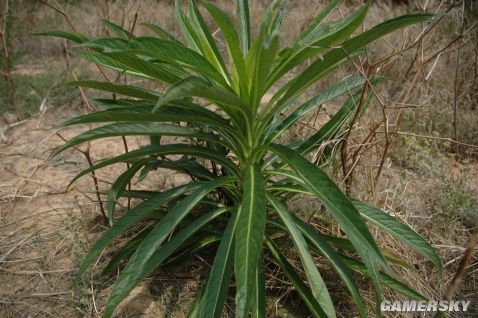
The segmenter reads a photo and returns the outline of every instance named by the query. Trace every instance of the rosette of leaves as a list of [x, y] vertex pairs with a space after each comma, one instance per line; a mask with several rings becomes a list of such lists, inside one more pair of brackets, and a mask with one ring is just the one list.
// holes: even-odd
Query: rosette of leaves
[[[185, 6], [176, 2], [176, 18], [185, 41], [175, 37], [157, 25], [145, 24], [156, 35], [149, 37], [135, 36], [118, 25], [105, 21], [105, 25], [115, 33], [114, 37], [98, 38], [71, 32], [53, 31], [42, 34], [65, 38], [77, 43], [75, 54], [90, 61], [126, 74], [161, 83], [165, 89], [161, 92], [135, 86], [96, 81], [76, 81], [74, 85], [116, 94], [122, 98], [95, 100], [104, 109], [68, 120], [63, 126], [104, 123], [71, 139], [58, 152], [88, 141], [115, 136], [149, 135], [151, 143], [123, 154], [102, 160], [80, 173], [73, 181], [95, 170], [119, 163], [129, 163], [129, 168], [116, 179], [108, 193], [108, 214], [111, 224], [84, 259], [77, 273], [77, 280], [114, 240], [139, 223], [149, 220], [148, 225], [119, 250], [106, 269], [114, 268], [122, 260], [127, 260], [114, 285], [103, 314], [107, 318], [133, 288], [159, 266], [202, 253], [207, 245], [216, 252], [212, 266], [191, 308], [190, 317], [220, 317], [230, 288], [235, 290], [235, 317], [266, 317], [264, 258], [273, 259], [314, 317], [336, 317], [333, 300], [316, 262], [318, 257], [328, 262], [349, 292], [361, 317], [368, 317], [353, 271], [370, 278], [378, 301], [384, 285], [413, 298], [424, 297], [394, 278], [389, 262], [397, 260], [377, 245], [368, 228], [372, 224], [406, 244], [439, 267], [442, 263], [433, 248], [411, 228], [376, 208], [346, 196], [322, 169], [335, 154], [331, 146], [340, 143], [359, 102], [365, 82], [377, 80], [351, 76], [326, 88], [304, 103], [302, 98], [306, 91], [356, 56], [363, 53], [366, 45], [387, 34], [412, 24], [429, 21], [434, 16], [427, 14], [406, 15], [389, 20], [363, 32], [355, 32], [363, 23], [370, 5], [370, 1], [343, 18], [330, 22], [326, 18], [342, 1], [331, 0], [315, 17], [294, 42], [280, 45], [280, 30], [285, 8], [283, 1], [273, 1], [266, 10], [256, 33], [252, 35], [248, 0], [236, 0], [236, 22], [221, 9], [210, 2], [190, 0]], [[338, 225], [345, 236], [335, 237], [322, 233], [288, 209], [287, 200], [298, 194], [315, 197], [326, 209], [325, 216]], [[303, 118], [325, 103], [341, 95], [347, 95], [346, 101], [327, 123], [306, 138], [284, 145], [281, 138]], [[157, 168], [175, 170], [190, 177], [190, 182], [159, 192], [127, 190], [126, 186], [134, 176]], [[139, 198], [142, 202], [120, 217], [115, 216], [115, 201], [122, 197]], [[301, 268], [294, 267], [278, 246], [288, 241], [301, 262]], [[319, 160], [310, 161], [310, 154], [323, 147], [331, 151], [323, 151]], [[205, 20], [205, 14], [220, 32], [214, 35]], [[162, 136], [175, 137], [175, 142], [162, 143]], [[271, 100], [263, 101], [266, 93], [272, 94]]]

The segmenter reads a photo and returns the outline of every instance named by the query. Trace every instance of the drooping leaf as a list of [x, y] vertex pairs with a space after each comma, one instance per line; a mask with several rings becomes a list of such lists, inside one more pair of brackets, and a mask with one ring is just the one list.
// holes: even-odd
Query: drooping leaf
[[243, 318], [249, 314], [252, 299], [255, 292], [255, 277], [261, 252], [265, 225], [266, 215], [265, 208], [266, 204], [264, 180], [258, 165], [247, 166], [243, 186], [243, 197], [240, 207], [237, 226], [235, 236], [235, 260], [236, 294], [236, 317]]
[[358, 286], [354, 278], [350, 272], [347, 265], [343, 262], [339, 256], [326, 240], [315, 231], [310, 225], [296, 217], [295, 216], [294, 220], [298, 227], [302, 232], [304, 236], [310, 243], [313, 246], [323, 255], [328, 259], [347, 287], [350, 292], [359, 311], [361, 317], [367, 317], [365, 306], [362, 300]]
[[310, 162], [291, 149], [281, 145], [273, 144], [270, 147], [285, 163], [291, 167], [304, 187], [313, 193], [330, 212], [354, 245], [356, 251], [360, 256], [373, 276], [375, 289], [377, 294], [377, 300], [380, 300], [380, 286], [377, 280], [378, 268], [379, 265], [389, 271], [387, 263], [376, 243], [358, 212], [349, 200], [321, 169]]
[[113, 38], [95, 39], [78, 45], [78, 47], [89, 48], [106, 53], [124, 52], [131, 54], [138, 54], [154, 58], [162, 62], [169, 63], [191, 70], [215, 80], [227, 86], [222, 75], [206, 59], [196, 52], [187, 48], [179, 43], [174, 41], [164, 40], [152, 37], [137, 37], [129, 41], [118, 38]]
[[50, 36], [62, 38], [78, 43], [82, 43], [87, 42], [91, 40], [91, 38], [83, 34], [82, 34], [75, 32], [69, 32], [57, 30], [53, 31], [50, 31], [33, 34], [35, 35]]
[[222, 144], [223, 142], [212, 134], [205, 134], [200, 132], [200, 130], [190, 127], [185, 127], [177, 125], [161, 123], [156, 123], [152, 122], [148, 123], [136, 122], [130, 122], [126, 123], [116, 123], [94, 128], [72, 138], [67, 143], [57, 150], [58, 153], [72, 147], [85, 142], [108, 137], [119, 136], [137, 135], [160, 136], [178, 136], [202, 139], [210, 140]]
[[128, 169], [117, 178], [113, 184], [108, 194], [107, 203], [107, 215], [111, 226], [114, 222], [114, 212], [116, 204], [117, 199], [119, 198], [119, 194], [124, 190], [126, 186], [131, 180], [138, 171], [146, 164], [147, 160], [142, 160], [135, 163]]
[[[397, 280], [391, 276], [381, 272], [379, 275], [381, 283], [389, 287], [406, 296], [410, 297], [414, 299], [423, 300], [427, 300], [427, 298], [422, 295], [406, 285]], [[349, 267], [355, 271], [367, 277], [371, 276], [366, 266], [361, 262], [357, 260], [350, 257], [344, 255], [340, 255], [342, 259], [347, 265]]]
[[307, 278], [314, 296], [321, 307], [328, 317], [336, 317], [333, 303], [327, 288], [319, 272], [311, 255], [306, 242], [300, 231], [286, 207], [285, 205], [272, 195], [268, 195], [267, 198], [284, 223], [303, 264]]
[[146, 146], [112, 158], [105, 159], [84, 170], [74, 177], [70, 183], [69, 186], [83, 176], [93, 171], [116, 163], [125, 162], [135, 159], [146, 159], [146, 158], [154, 155], [158, 156], [163, 155], [181, 155], [186, 154], [199, 156], [208, 159], [212, 160], [222, 165], [226, 168], [230, 169], [231, 172], [238, 174], [237, 166], [230, 160], [228, 158], [205, 147], [186, 144], [167, 144], [169, 145], [150, 146]]
[[210, 317], [212, 318], [221, 317], [222, 312], [233, 270], [234, 246], [235, 230], [237, 222], [237, 211], [236, 214], [231, 217], [223, 234], [219, 248], [218, 248], [214, 262], [206, 284], [203, 302], [200, 312], [201, 312], [200, 317]]
[[233, 132], [234, 130], [226, 120], [213, 112], [197, 105], [189, 105], [185, 104], [181, 105], [175, 104], [174, 106], [166, 105], [161, 108], [157, 113], [151, 113], [153, 105], [144, 109], [141, 107], [127, 107], [113, 108], [103, 111], [99, 111], [76, 117], [67, 121], [61, 125], [65, 126], [91, 123], [110, 122], [177, 122], [200, 123], [207, 124], [216, 127], [221, 127], [220, 132]]
[[431, 261], [440, 269], [443, 267], [440, 259], [434, 248], [425, 240], [412, 229], [408, 226], [396, 220], [395, 218], [384, 212], [363, 202], [354, 199], [352, 202], [362, 216], [385, 232], [411, 247], [411, 248]]
[[191, 183], [177, 187], [155, 195], [150, 199], [137, 206], [132, 209], [115, 223], [112, 227], [105, 231], [99, 240], [95, 244], [90, 251], [84, 258], [76, 274], [76, 281], [77, 283], [84, 273], [89, 265], [100, 255], [103, 250], [117, 238], [137, 222], [154, 212], [154, 210], [171, 200], [187, 192], [193, 191], [199, 188], [204, 183], [200, 182]]
[[205, 225], [230, 209], [227, 207], [223, 207], [206, 214], [196, 220], [184, 229], [179, 232], [169, 241], [162, 246], [161, 245], [167, 237], [174, 229], [182, 218], [191, 210], [201, 197], [205, 195], [215, 187], [229, 181], [226, 179], [220, 179], [204, 184], [188, 197], [177, 204], [151, 231], [129, 260], [127, 265], [118, 278], [108, 299], [103, 315], [106, 318], [111, 317], [117, 305], [129, 294], [132, 289], [156, 267], [161, 264], [164, 260], [178, 249], [187, 239]]
[[99, 90], [127, 96], [133, 97], [150, 100], [156, 100], [160, 97], [158, 93], [141, 88], [128, 85], [122, 85], [109, 83], [105, 82], [95, 81], [76, 81], [69, 83], [71, 85]]
[[297, 274], [293, 267], [290, 263], [282, 254], [277, 246], [270, 240], [266, 239], [265, 243], [267, 247], [278, 264], [281, 268], [284, 273], [291, 282], [297, 292], [305, 303], [308, 308], [313, 316], [316, 317], [323, 318], [328, 317], [312, 294], [310, 288], [303, 283], [302, 279], [299, 274]]

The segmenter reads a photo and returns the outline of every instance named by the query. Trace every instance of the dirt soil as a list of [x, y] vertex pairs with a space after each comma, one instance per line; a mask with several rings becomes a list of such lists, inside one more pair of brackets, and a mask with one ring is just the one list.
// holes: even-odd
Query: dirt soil
[[[0, 317], [94, 317], [99, 315], [107, 295], [107, 289], [96, 291], [96, 283], [86, 280], [74, 293], [73, 276], [82, 258], [104, 229], [90, 176], [86, 176], [65, 193], [68, 182], [80, 171], [87, 166], [85, 158], [79, 151], [72, 149], [53, 159], [49, 158], [53, 150], [65, 143], [56, 133], [54, 126], [73, 116], [73, 112], [60, 109], [27, 120], [9, 130], [10, 144], [0, 143], [0, 239]], [[123, 304], [119, 311], [121, 317], [148, 316], [157, 316], [162, 309], [144, 285], [140, 285]], [[91, 153], [95, 160], [124, 151], [121, 139], [108, 139], [91, 147]], [[102, 171], [97, 174], [101, 188], [105, 189], [112, 173], [116, 173], [122, 169], [116, 167], [117, 171]], [[179, 176], [164, 174], [159, 179], [162, 184], [183, 182]], [[61, 136], [68, 139], [85, 128], [76, 128], [61, 129]], [[132, 148], [144, 140], [131, 138], [127, 140]], [[155, 186], [146, 182], [147, 187]]]
[[[67, 183], [79, 170], [83, 159], [80, 153], [69, 153], [67, 158], [49, 160], [48, 158], [53, 149], [64, 143], [51, 127], [70, 116], [64, 112], [60, 111], [44, 116], [30, 119], [15, 127], [8, 132], [12, 144], [0, 144], [1, 159], [0, 168], [0, 209], [1, 213], [0, 238], [0, 283], [2, 287], [0, 291], [0, 317], [61, 317], [73, 313], [71, 307], [75, 302], [70, 282], [78, 265], [78, 254], [83, 248], [80, 244], [84, 239], [77, 236], [88, 236], [87, 232], [78, 232], [84, 219], [92, 219], [96, 213], [96, 204], [88, 199], [89, 194], [78, 191], [65, 191]], [[82, 180], [79, 185], [79, 189], [91, 180]]]

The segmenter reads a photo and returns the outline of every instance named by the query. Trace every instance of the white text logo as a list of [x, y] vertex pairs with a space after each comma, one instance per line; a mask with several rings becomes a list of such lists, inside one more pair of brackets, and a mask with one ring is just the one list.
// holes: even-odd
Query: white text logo
[[415, 300], [408, 300], [394, 301], [384, 300], [381, 304], [381, 311], [386, 312], [435, 312], [439, 311], [446, 312], [454, 312], [467, 311], [471, 301], [459, 300], [447, 301], [443, 300], [439, 301], [427, 301], [423, 300], [419, 301]]

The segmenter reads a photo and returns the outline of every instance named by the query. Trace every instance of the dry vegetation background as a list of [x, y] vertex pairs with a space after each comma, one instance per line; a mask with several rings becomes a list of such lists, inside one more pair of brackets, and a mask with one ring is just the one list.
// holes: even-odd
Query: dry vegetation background
[[[68, 180], [87, 165], [82, 148], [70, 151], [55, 159], [48, 160], [51, 150], [85, 128], [70, 128], [57, 133], [53, 126], [94, 106], [89, 100], [96, 92], [78, 90], [63, 84], [76, 78], [102, 78], [97, 68], [68, 54], [70, 44], [60, 40], [32, 36], [32, 33], [55, 29], [75, 29], [83, 33], [99, 36], [107, 33], [99, 19], [103, 17], [131, 29], [137, 12], [136, 34], [146, 33], [140, 22], [156, 23], [177, 35], [172, 0], [98, 1], [69, 1], [1, 0], [2, 58], [0, 88], [0, 234], [0, 317], [99, 317], [114, 275], [102, 278], [99, 273], [115, 247], [103, 256], [77, 289], [73, 289], [72, 278], [82, 258], [104, 228], [100, 221], [98, 204], [91, 178], [86, 177], [69, 192], [63, 193]], [[351, 73], [383, 74], [392, 80], [374, 87], [374, 99], [362, 118], [358, 120], [329, 172], [353, 196], [366, 200], [388, 211], [426, 237], [438, 251], [445, 265], [443, 274], [396, 242], [373, 232], [381, 244], [415, 266], [401, 270], [399, 277], [431, 299], [442, 299], [447, 292], [477, 225], [478, 197], [478, 55], [477, 1], [412, 0], [408, 1], [374, 1], [364, 29], [391, 17], [417, 11], [445, 13], [430, 24], [414, 26], [395, 33], [368, 47], [367, 54], [326, 80], [340, 79]], [[118, 311], [120, 317], [183, 317], [209, 264], [207, 260], [197, 258], [180, 268], [161, 270], [135, 289]], [[267, 276], [271, 294], [268, 312], [269, 317], [306, 317], [301, 311], [301, 306], [290, 287], [273, 271]], [[290, 0], [283, 28], [283, 42], [292, 41], [325, 0]], [[455, 291], [455, 298], [472, 300], [470, 312], [451, 315], [455, 317], [478, 317], [478, 260], [475, 253], [466, 265], [465, 274]], [[305, 122], [297, 126], [294, 133], [301, 137], [317, 129], [336, 110], [336, 102], [325, 105]], [[109, 142], [93, 143], [88, 151], [92, 159], [96, 160], [124, 151], [121, 139], [108, 139]], [[147, 186], [159, 188], [182, 182], [182, 176], [160, 171], [148, 176]], [[342, 317], [352, 317], [350, 304], [343, 288], [336, 284], [332, 291]], [[292, 204], [296, 212], [308, 217], [319, 207], [300, 197]], [[113, 177], [125, 168], [117, 165], [117, 169], [97, 172], [100, 190], [106, 190]], [[258, 22], [268, 0], [251, 0], [253, 21]], [[335, 13], [338, 18], [362, 2], [349, 0]], [[363, 296], [372, 307], [373, 296], [367, 282], [362, 282]], [[145, 142], [142, 138], [127, 137], [132, 149]], [[232, 1], [218, 0], [221, 7], [233, 12]], [[386, 299], [406, 299], [385, 290]], [[304, 100], [327, 84], [323, 83], [307, 93]], [[319, 227], [327, 225], [316, 217], [311, 220]], [[330, 273], [326, 279], [333, 283], [337, 279]], [[114, 74], [104, 70], [106, 75], [114, 79]]]

